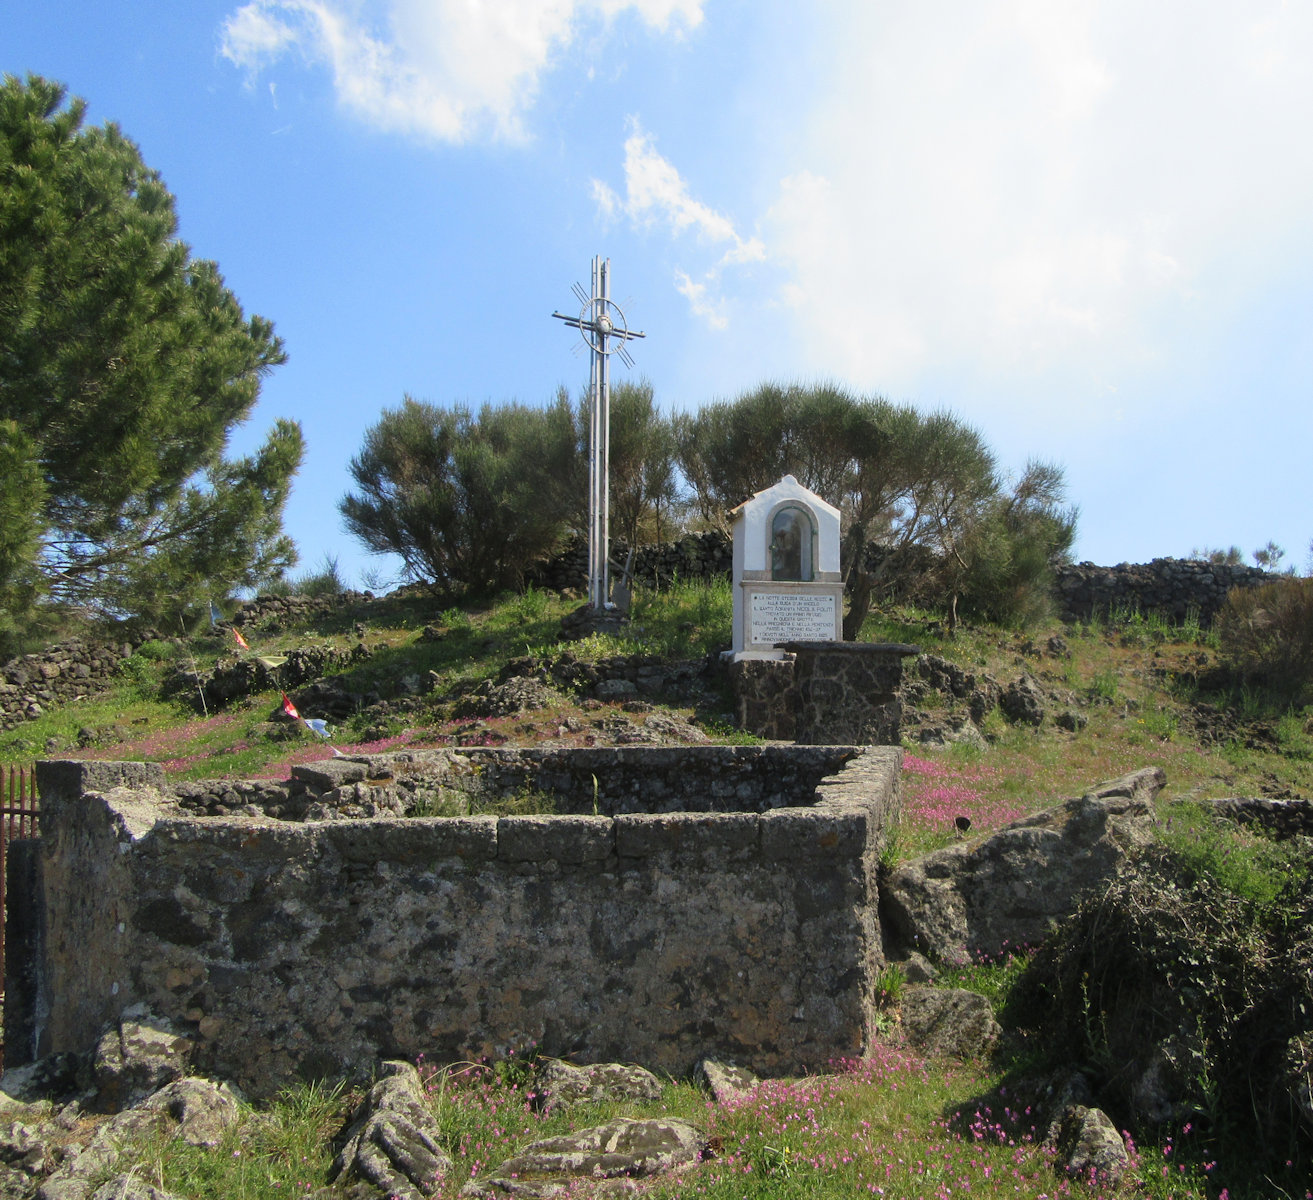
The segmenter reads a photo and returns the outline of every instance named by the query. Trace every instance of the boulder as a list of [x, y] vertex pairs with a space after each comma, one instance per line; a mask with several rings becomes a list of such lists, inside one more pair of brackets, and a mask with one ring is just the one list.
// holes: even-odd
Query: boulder
[[61, 1099], [70, 1096], [79, 1090], [79, 1077], [85, 1066], [84, 1057], [72, 1053], [60, 1052], [21, 1066], [6, 1070], [0, 1080], [0, 1106], [7, 1110], [9, 1106], [5, 1101], [12, 1101], [21, 1104], [34, 1104], [44, 1100]]
[[659, 1080], [650, 1072], [641, 1067], [615, 1063], [609, 1063], [578, 1066], [554, 1059], [546, 1062], [536, 1075], [535, 1090], [538, 1105], [545, 1110], [574, 1107], [582, 1104], [612, 1102], [651, 1102], [661, 1099], [662, 1089]]
[[1014, 823], [989, 835], [963, 841], [895, 867], [881, 892], [882, 914], [891, 942], [940, 962], [964, 962], [981, 955], [994, 957], [1025, 946], [1038, 944], [1055, 924], [1071, 914], [1083, 896], [1106, 882], [1152, 838], [1153, 798], [1166, 782], [1162, 768], [1151, 767], [1103, 784], [1080, 797]]
[[117, 1025], [103, 1033], [94, 1053], [92, 1071], [102, 1111], [116, 1112], [139, 1103], [167, 1084], [186, 1076], [192, 1045], [192, 1039], [181, 1032], [169, 1021], [149, 1013], [140, 1005], [126, 1009]]
[[637, 684], [629, 680], [616, 678], [602, 680], [594, 686], [593, 693], [596, 698], [603, 701], [627, 700], [637, 696], [639, 692]]
[[467, 1184], [460, 1195], [481, 1198], [512, 1196], [542, 1198], [580, 1194], [580, 1185], [612, 1180], [631, 1180], [669, 1173], [692, 1166], [700, 1160], [710, 1144], [700, 1129], [683, 1121], [662, 1118], [643, 1120], [620, 1118], [606, 1124], [535, 1142], [488, 1175]]
[[900, 968], [907, 983], [916, 984], [931, 984], [938, 978], [938, 970], [922, 954], [912, 951], [902, 960], [890, 963], [889, 966]]
[[910, 736], [921, 744], [929, 746], [966, 745], [979, 750], [987, 750], [989, 743], [972, 718], [962, 715], [928, 721], [918, 726]]
[[1031, 725], [1037, 727], [1043, 723], [1045, 712], [1044, 696], [1035, 680], [1030, 675], [1023, 675], [1005, 687], [999, 697], [998, 703], [1005, 716], [1012, 722]]
[[1117, 1188], [1129, 1165], [1129, 1157], [1123, 1138], [1107, 1115], [1101, 1109], [1072, 1104], [1066, 1108], [1059, 1120], [1052, 1146], [1055, 1156], [1055, 1168], [1077, 1177], [1088, 1183]]
[[1081, 732], [1088, 724], [1089, 717], [1073, 709], [1065, 709], [1055, 719], [1055, 724], [1060, 728], [1072, 733]]
[[238, 1097], [228, 1085], [196, 1077], [188, 1077], [173, 1082], [150, 1097], [143, 1106], [145, 1111], [164, 1116], [177, 1125], [174, 1135], [191, 1146], [213, 1148], [219, 1145], [224, 1132], [237, 1121], [240, 1114]]
[[909, 1044], [927, 1055], [973, 1059], [989, 1055], [1002, 1032], [988, 998], [964, 989], [943, 989], [912, 984], [903, 988], [900, 999], [902, 1029]]
[[1153, 1044], [1146, 1053], [1125, 1065], [1130, 1078], [1129, 1103], [1132, 1117], [1143, 1126], [1157, 1126], [1182, 1122], [1205, 1111], [1208, 1101], [1200, 1082], [1207, 1074], [1207, 1048], [1198, 1028], [1183, 1022], [1175, 1034]]

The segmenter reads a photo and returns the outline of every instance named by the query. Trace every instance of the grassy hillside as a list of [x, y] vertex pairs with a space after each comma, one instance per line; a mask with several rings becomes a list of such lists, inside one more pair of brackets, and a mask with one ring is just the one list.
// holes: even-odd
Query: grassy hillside
[[[127, 660], [111, 690], [52, 710], [0, 736], [0, 762], [22, 763], [41, 756], [158, 760], [175, 778], [284, 777], [292, 764], [328, 757], [332, 751], [301, 726], [280, 720], [281, 693], [306, 694], [280, 678], [287, 666], [257, 671], [267, 686], [224, 705], [205, 701], [189, 680], [221, 668], [299, 653], [329, 661], [326, 677], [353, 700], [353, 710], [330, 719], [333, 745], [343, 752], [460, 744], [603, 744], [651, 717], [560, 690], [547, 708], [507, 716], [471, 717], [469, 699], [515, 659], [572, 654], [585, 662], [636, 654], [693, 662], [692, 678], [674, 694], [642, 697], [651, 710], [682, 718], [711, 741], [744, 740], [732, 726], [732, 702], [715, 671], [700, 672], [705, 660], [729, 641], [730, 589], [684, 585], [640, 598], [626, 634], [559, 643], [559, 621], [572, 605], [531, 591], [485, 610], [437, 609], [422, 596], [361, 603], [299, 621], [284, 618], [240, 626], [250, 650], [240, 650], [228, 628], [205, 629], [190, 637], [148, 640]], [[1313, 710], [1290, 712], [1226, 680], [1208, 631], [1176, 628], [1132, 614], [1114, 621], [1015, 632], [967, 627], [951, 638], [932, 614], [899, 609], [871, 616], [864, 640], [907, 642], [1005, 684], [1026, 672], [1086, 721], [1078, 732], [1010, 724], [996, 708], [984, 722], [989, 748], [908, 749], [970, 785], [969, 814], [979, 829], [1080, 792], [1087, 785], [1149, 764], [1167, 771], [1169, 797], [1234, 795], [1313, 796]], [[932, 692], [917, 701], [929, 719], [948, 714], [944, 698]], [[301, 715], [327, 717], [309, 700]], [[925, 834], [933, 840], [935, 822], [927, 809]]]
[[[0, 763], [69, 756], [158, 760], [174, 778], [284, 777], [292, 764], [328, 757], [331, 751], [301, 726], [278, 719], [282, 691], [275, 666], [266, 687], [218, 708], [202, 702], [196, 679], [241, 661], [313, 651], [339, 664], [327, 676], [357, 707], [333, 720], [333, 744], [346, 753], [405, 746], [516, 744], [601, 745], [653, 731], [662, 738], [741, 741], [720, 676], [700, 666], [729, 641], [729, 588], [684, 586], [641, 598], [624, 638], [596, 636], [566, 647], [555, 640], [567, 604], [533, 591], [482, 611], [437, 610], [426, 599], [396, 597], [295, 621], [284, 618], [241, 626], [250, 650], [241, 651], [227, 628], [146, 642], [129, 658], [112, 690], [50, 711], [0, 738]], [[1002, 685], [1029, 672], [1058, 709], [1078, 714], [1077, 731], [1010, 724], [997, 709], [984, 720], [987, 745], [907, 746], [905, 789], [907, 816], [894, 853], [907, 856], [950, 841], [955, 817], [969, 815], [978, 833], [1142, 766], [1161, 765], [1169, 778], [1162, 805], [1193, 796], [1313, 797], [1313, 714], [1286, 710], [1228, 681], [1207, 630], [1171, 628], [1131, 613], [1110, 621], [1027, 631], [969, 628], [950, 638], [932, 614], [900, 609], [875, 615], [865, 629], [867, 640], [909, 642]], [[740, 1108], [711, 1111], [691, 1086], [672, 1080], [660, 1108], [709, 1125], [722, 1156], [665, 1194], [721, 1197], [1102, 1195], [1102, 1189], [1055, 1177], [1029, 1112], [1014, 1111], [1004, 1088], [1030, 1065], [1024, 1053], [992, 1063], [929, 1064], [896, 1046], [896, 1008], [889, 1009], [890, 1045], [827, 1079], [775, 1083]], [[182, 1196], [278, 1196], [320, 1185], [328, 1162], [327, 1144], [350, 1098], [310, 1091], [247, 1117], [241, 1130], [216, 1153], [157, 1147], [141, 1163], [145, 1177]], [[1312, 1196], [1306, 1140], [1255, 1167], [1250, 1150], [1222, 1125], [1156, 1130], [1136, 1152], [1132, 1190], [1148, 1197]], [[554, 658], [568, 651], [584, 662], [638, 654], [696, 664], [669, 693], [608, 704], [562, 689], [544, 708], [502, 716], [469, 715], [512, 660]], [[494, 1159], [558, 1128], [525, 1107], [516, 1063], [470, 1066], [433, 1086], [458, 1169], [444, 1196]], [[1270, 901], [1294, 862], [1289, 853], [1256, 834], [1216, 826], [1177, 807], [1163, 838], [1233, 892]], [[1005, 999], [1025, 962], [974, 965], [947, 977]], [[908, 732], [954, 717], [951, 701], [927, 691]]]

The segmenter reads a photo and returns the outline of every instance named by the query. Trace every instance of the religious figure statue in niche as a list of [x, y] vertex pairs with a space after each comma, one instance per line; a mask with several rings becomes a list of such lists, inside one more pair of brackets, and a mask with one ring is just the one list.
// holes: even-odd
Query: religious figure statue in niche
[[771, 532], [771, 569], [772, 579], [778, 581], [810, 581], [813, 576], [811, 562], [811, 523], [804, 511], [798, 507], [788, 506], [776, 513], [772, 521]]

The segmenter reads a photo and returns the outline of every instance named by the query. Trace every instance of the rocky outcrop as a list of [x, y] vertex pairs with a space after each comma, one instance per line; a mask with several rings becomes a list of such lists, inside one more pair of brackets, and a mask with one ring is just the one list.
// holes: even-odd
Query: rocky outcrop
[[[1088, 724], [1088, 717], [1076, 707], [1080, 702], [1068, 690], [1044, 686], [1028, 670], [1005, 684], [986, 672], [978, 674], [935, 654], [921, 655], [901, 690], [904, 701], [909, 705], [904, 718], [908, 737], [923, 744], [942, 745], [965, 743], [983, 747], [988, 744], [979, 729], [996, 707], [1009, 722], [1038, 728], [1048, 721], [1069, 732], [1077, 732]], [[1060, 658], [1069, 656], [1069, 648], [1062, 638], [1054, 635], [1043, 650], [1028, 642], [1022, 648], [1024, 654]], [[935, 692], [945, 702], [918, 708]]]
[[894, 868], [882, 890], [882, 915], [888, 940], [943, 962], [968, 961], [982, 955], [992, 957], [1041, 941], [1053, 925], [1074, 911], [1082, 896], [1109, 879], [1150, 839], [1153, 819], [1152, 800], [1165, 783], [1164, 771], [1154, 766], [1104, 784], [1083, 795], [986, 836], [963, 841]]
[[[369, 660], [370, 652], [362, 642], [349, 649], [341, 649], [324, 642], [295, 648], [271, 658], [254, 654], [234, 659], [221, 659], [213, 671], [204, 672], [179, 667], [163, 683], [165, 694], [192, 701], [207, 711], [223, 707], [238, 699], [272, 690], [288, 691], [318, 680], [324, 675]], [[318, 711], [320, 707], [306, 702], [306, 716], [334, 716], [338, 714]], [[377, 694], [352, 697], [358, 707], [378, 700]]]
[[999, 697], [999, 707], [1010, 722], [1038, 727], [1043, 723], [1045, 715], [1045, 698], [1035, 679], [1026, 673], [1005, 687]]
[[997, 1043], [1001, 1030], [987, 998], [969, 990], [920, 986], [904, 987], [900, 999], [901, 1027], [909, 1043], [926, 1055], [972, 1059], [987, 1057]]

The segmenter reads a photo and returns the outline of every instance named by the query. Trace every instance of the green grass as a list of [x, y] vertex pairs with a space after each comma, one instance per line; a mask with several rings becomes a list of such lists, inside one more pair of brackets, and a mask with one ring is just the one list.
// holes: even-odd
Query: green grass
[[[1167, 1134], [1159, 1144], [1134, 1150], [1131, 1173], [1120, 1192], [1060, 1177], [1042, 1146], [1044, 1127], [1022, 1100], [1014, 1109], [1004, 1070], [986, 1064], [926, 1060], [891, 1042], [880, 1042], [865, 1059], [836, 1063], [824, 1074], [766, 1082], [733, 1103], [717, 1106], [688, 1082], [668, 1081], [659, 1100], [650, 1104], [602, 1103], [550, 1114], [539, 1113], [527, 1101], [524, 1063], [463, 1064], [427, 1073], [428, 1105], [439, 1123], [441, 1144], [454, 1163], [434, 1196], [454, 1200], [472, 1177], [484, 1175], [531, 1142], [620, 1117], [662, 1116], [692, 1122], [711, 1140], [715, 1150], [702, 1164], [675, 1176], [644, 1181], [642, 1192], [655, 1197], [710, 1197], [714, 1200], [777, 1200], [794, 1197], [845, 1200], [864, 1195], [903, 1200], [964, 1195], [998, 1200], [1020, 1196], [1109, 1200], [1115, 1195], [1141, 1195], [1156, 1200], [1214, 1200], [1223, 1185], [1234, 1200], [1255, 1200], [1275, 1194], [1302, 1196], [1294, 1166], [1270, 1181], [1235, 1179], [1211, 1159], [1208, 1142], [1190, 1129]], [[331, 1142], [362, 1093], [307, 1086], [286, 1093], [268, 1107], [243, 1107], [241, 1121], [213, 1151], [160, 1141], [142, 1148], [132, 1169], [142, 1180], [188, 1200], [269, 1200], [305, 1194], [325, 1184], [332, 1158]], [[976, 969], [962, 978], [979, 986], [983, 970], [1007, 971], [997, 967]]]
[[[262, 1110], [243, 1105], [241, 1121], [227, 1130], [218, 1147], [209, 1149], [190, 1146], [176, 1139], [157, 1138], [144, 1144], [132, 1165], [133, 1173], [150, 1185], [178, 1196], [203, 1200], [284, 1200], [288, 1197], [302, 1196], [324, 1184], [332, 1158], [331, 1142], [350, 1111], [350, 1100], [359, 1098], [340, 1088], [309, 1084], [288, 1091]], [[128, 1166], [120, 1161], [112, 1173], [123, 1173]]]
[[1173, 850], [1192, 875], [1211, 879], [1229, 892], [1256, 905], [1267, 905], [1275, 900], [1292, 878], [1311, 869], [1307, 855], [1293, 842], [1279, 842], [1231, 822], [1219, 822], [1208, 806], [1200, 803], [1183, 802], [1162, 807], [1157, 836]]

